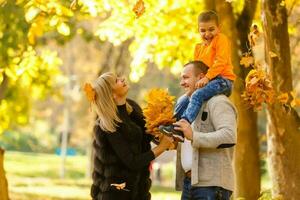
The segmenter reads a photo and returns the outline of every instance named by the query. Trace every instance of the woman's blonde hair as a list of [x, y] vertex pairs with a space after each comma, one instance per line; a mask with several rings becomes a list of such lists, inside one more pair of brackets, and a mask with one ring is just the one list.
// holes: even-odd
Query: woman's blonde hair
[[95, 100], [96, 101], [92, 102], [92, 107], [98, 115], [98, 120], [97, 120], [101, 129], [108, 132], [114, 132], [116, 131], [117, 123], [123, 121], [118, 117], [117, 110], [117, 106], [114, 100], [113, 95], [113, 87], [116, 82], [117, 77], [114, 73], [108, 72], [103, 74], [95, 80], [92, 84], [93, 90], [94, 88], [96, 95]]

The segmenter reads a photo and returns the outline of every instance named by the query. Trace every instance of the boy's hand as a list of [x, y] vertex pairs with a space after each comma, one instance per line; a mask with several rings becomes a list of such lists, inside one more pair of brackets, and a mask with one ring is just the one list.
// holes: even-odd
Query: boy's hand
[[206, 76], [204, 77], [198, 81], [196, 83], [196, 88], [201, 88], [205, 86], [209, 81], [209, 80]]

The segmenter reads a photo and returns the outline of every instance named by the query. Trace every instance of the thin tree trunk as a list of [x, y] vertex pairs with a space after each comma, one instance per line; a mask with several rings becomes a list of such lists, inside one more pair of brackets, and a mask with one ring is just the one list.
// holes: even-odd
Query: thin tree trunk
[[3, 167], [4, 157], [4, 150], [0, 148], [0, 199], [3, 200], [7, 200], [9, 199], [8, 194], [8, 185], [7, 180], [5, 176], [4, 165]]
[[[278, 196], [283, 199], [294, 200], [299, 199], [300, 193], [299, 187], [300, 185], [300, 170], [298, 170], [300, 163], [300, 118], [296, 111], [292, 108], [288, 110], [277, 102], [268, 106], [268, 128], [267, 133], [268, 149], [269, 169], [272, 181], [272, 194], [274, 198]], [[284, 5], [279, 5], [283, 2], [280, 0], [263, 0], [262, 3], [263, 10], [262, 11], [266, 45], [266, 54], [269, 67], [269, 72], [271, 76], [274, 89], [276, 95], [292, 91], [292, 78], [290, 53], [287, 15], [287, 11]], [[277, 55], [275, 57], [273, 53]]]
[[247, 72], [244, 67], [240, 66], [239, 62], [241, 58], [239, 52], [246, 52], [247, 36], [256, 8], [257, 1], [245, 2], [244, 8], [239, 18], [235, 18], [231, 4], [226, 2], [223, 0], [216, 0], [216, 11], [218, 12], [220, 19], [222, 31], [231, 39], [233, 60], [235, 74], [237, 75], [234, 85], [232, 97], [238, 112], [238, 128], [237, 143], [235, 151], [235, 158], [234, 162], [235, 170], [235, 186], [234, 197], [243, 197], [248, 200], [258, 199], [260, 192], [260, 170], [259, 147], [259, 143], [257, 127], [257, 114], [251, 109], [247, 109], [241, 95], [245, 89], [244, 82]]

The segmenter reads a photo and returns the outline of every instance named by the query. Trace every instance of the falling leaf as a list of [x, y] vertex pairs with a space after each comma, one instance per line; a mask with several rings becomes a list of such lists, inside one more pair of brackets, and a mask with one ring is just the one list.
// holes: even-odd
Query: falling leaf
[[138, 0], [132, 10], [135, 12], [137, 18], [141, 16], [145, 11], [145, 8], [143, 0]]
[[254, 58], [251, 56], [245, 55], [247, 56], [243, 56], [240, 62], [240, 64], [245, 66], [246, 68], [252, 65], [253, 63], [254, 65]]
[[271, 58], [278, 57], [277, 54], [271, 51], [269, 51], [269, 54]]

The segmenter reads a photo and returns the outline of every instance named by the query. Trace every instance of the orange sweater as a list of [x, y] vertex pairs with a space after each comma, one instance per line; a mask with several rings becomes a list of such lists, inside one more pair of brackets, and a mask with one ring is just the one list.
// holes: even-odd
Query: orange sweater
[[212, 79], [219, 75], [223, 77], [224, 78], [231, 80], [235, 80], [236, 76], [233, 72], [233, 66], [231, 62], [231, 56], [230, 43], [228, 39], [224, 34], [220, 33], [218, 33], [213, 39], [210, 44], [206, 45], [200, 43], [196, 45], [194, 53], [194, 58], [195, 60], [199, 60], [205, 63], [209, 68], [209, 69], [206, 75], [207, 78]]

